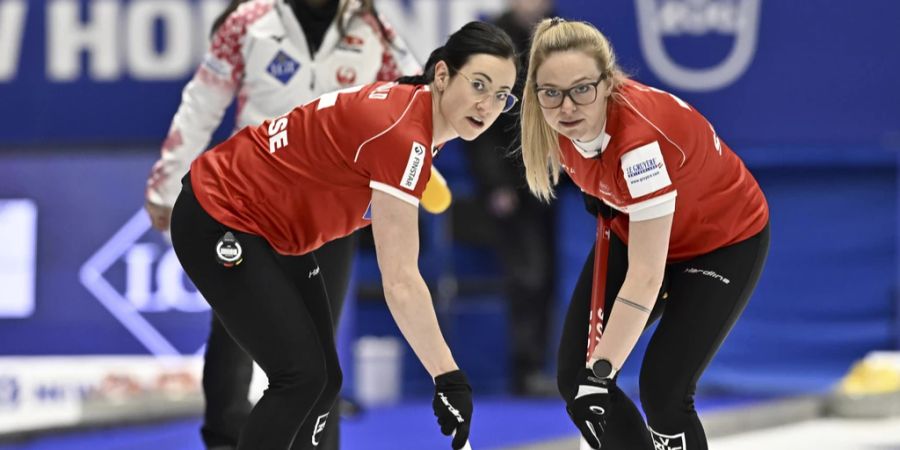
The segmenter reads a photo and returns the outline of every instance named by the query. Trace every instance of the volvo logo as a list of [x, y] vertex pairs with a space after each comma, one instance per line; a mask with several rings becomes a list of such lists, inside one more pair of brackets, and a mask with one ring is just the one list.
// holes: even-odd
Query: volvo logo
[[[760, 0], [637, 0], [637, 17], [641, 47], [650, 69], [663, 81], [673, 87], [688, 91], [713, 91], [729, 85], [739, 78], [748, 68], [755, 54], [759, 26]], [[663, 43], [666, 37], [701, 37], [714, 34], [734, 36], [734, 44], [725, 59], [713, 67], [701, 68], [686, 67], [673, 60]]]

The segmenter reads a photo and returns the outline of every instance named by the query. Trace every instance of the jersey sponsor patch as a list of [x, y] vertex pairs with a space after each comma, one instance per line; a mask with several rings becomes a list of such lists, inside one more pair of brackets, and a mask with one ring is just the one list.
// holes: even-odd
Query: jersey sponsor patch
[[406, 168], [400, 181], [400, 186], [410, 190], [414, 190], [420, 175], [422, 167], [425, 161], [426, 149], [424, 145], [417, 142], [413, 142]]
[[267, 72], [282, 83], [286, 85], [294, 75], [300, 69], [300, 64], [284, 52], [280, 50], [266, 68]]
[[622, 169], [629, 192], [632, 198], [637, 198], [671, 185], [671, 181], [664, 162], [658, 142], [654, 141], [630, 151], [624, 154], [621, 159]]

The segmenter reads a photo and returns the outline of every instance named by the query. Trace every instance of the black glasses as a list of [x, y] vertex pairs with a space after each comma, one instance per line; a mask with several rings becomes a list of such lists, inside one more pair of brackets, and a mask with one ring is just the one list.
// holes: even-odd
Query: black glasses
[[547, 87], [537, 88], [536, 91], [538, 102], [542, 108], [549, 109], [553, 109], [561, 107], [566, 97], [570, 98], [575, 105], [586, 105], [591, 104], [597, 99], [597, 86], [607, 77], [603, 76], [595, 82], [589, 82], [578, 84], [567, 89], [560, 89], [552, 87]]
[[491, 85], [485, 81], [477, 79], [473, 79], [460, 71], [456, 72], [468, 81], [476, 98], [479, 98], [479, 102], [489, 97], [491, 98], [491, 106], [495, 108], [499, 106], [502, 107], [501, 111], [505, 113], [511, 110], [518, 101], [518, 98], [509, 91], [497, 91], [492, 94]]

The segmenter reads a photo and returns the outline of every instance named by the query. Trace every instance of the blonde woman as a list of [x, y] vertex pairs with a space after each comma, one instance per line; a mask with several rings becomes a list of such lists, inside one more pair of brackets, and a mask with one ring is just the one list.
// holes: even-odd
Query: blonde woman
[[[573, 421], [591, 448], [629, 449], [679, 448], [694, 450], [707, 448], [705, 435], [693, 405], [696, 383], [743, 310], [759, 278], [769, 248], [768, 209], [764, 195], [748, 170], [699, 112], [676, 96], [629, 79], [619, 68], [607, 37], [590, 24], [547, 18], [535, 28], [523, 100], [522, 151], [530, 190], [543, 200], [552, 200], [559, 173], [565, 171], [594, 202], [600, 215], [598, 232], [601, 253], [590, 252], [572, 296], [559, 349], [558, 386]], [[633, 402], [616, 385], [616, 376], [644, 329], [657, 319], [661, 320], [644, 355], [640, 375], [640, 400], [647, 417], [646, 425]], [[592, 328], [589, 351], [585, 365], [585, 346]], [[599, 322], [589, 326], [592, 314]], [[598, 300], [590, 302], [594, 290]]]

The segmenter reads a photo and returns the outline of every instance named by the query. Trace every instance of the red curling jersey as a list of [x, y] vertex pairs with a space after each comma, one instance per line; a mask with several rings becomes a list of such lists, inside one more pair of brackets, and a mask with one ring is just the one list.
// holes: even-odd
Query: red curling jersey
[[431, 94], [427, 86], [378, 82], [329, 93], [280, 117], [266, 121], [256, 127], [246, 127], [229, 139], [196, 159], [191, 166], [191, 184], [200, 206], [214, 218], [230, 228], [264, 237], [278, 253], [292, 255], [305, 254], [334, 239], [345, 236], [369, 224], [367, 213], [374, 188], [417, 206], [430, 175], [433, 154]]
[[718, 137], [710, 123], [690, 105], [671, 94], [633, 81], [628, 81], [613, 94], [607, 106], [607, 123], [598, 141], [600, 154], [587, 152], [560, 134], [561, 161], [566, 172], [582, 190], [598, 198], [623, 213], [612, 221], [611, 228], [624, 242], [628, 242], [629, 219], [647, 219], [666, 215], [665, 204], [675, 201], [674, 215], [668, 255], [669, 262], [689, 259], [744, 240], [760, 232], [768, 222], [768, 207], [764, 196], [756, 181], [736, 154]]

